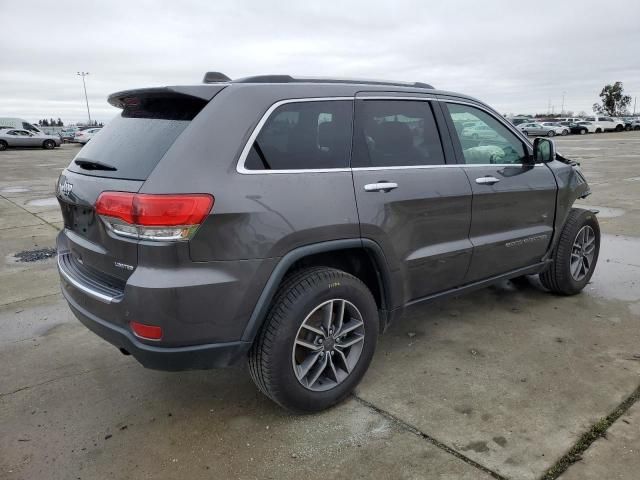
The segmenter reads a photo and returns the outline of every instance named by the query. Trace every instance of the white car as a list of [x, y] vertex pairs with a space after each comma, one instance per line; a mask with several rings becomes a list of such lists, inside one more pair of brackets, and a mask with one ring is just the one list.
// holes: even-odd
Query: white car
[[565, 122], [574, 123], [576, 124], [584, 120], [582, 118], [572, 117], [563, 117], [565, 118], [560, 118], [556, 119], [556, 122], [560, 123], [561, 122]]
[[91, 140], [95, 134], [101, 131], [101, 128], [89, 128], [91, 129], [81, 130], [75, 132], [74, 139], [73, 141], [78, 143], [85, 144]]
[[604, 116], [598, 116], [594, 117], [586, 117], [585, 120], [586, 121], [594, 122], [600, 125], [603, 131], [623, 131], [625, 127], [624, 121], [610, 117]]
[[577, 125], [583, 126], [587, 129], [588, 133], [600, 133], [603, 131], [602, 126], [597, 123], [589, 121], [579, 121], [581, 122], [577, 122]]

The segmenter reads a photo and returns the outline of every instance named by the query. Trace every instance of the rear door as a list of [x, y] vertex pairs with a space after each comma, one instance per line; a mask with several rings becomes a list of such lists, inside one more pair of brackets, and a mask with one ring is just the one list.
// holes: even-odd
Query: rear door
[[59, 245], [74, 270], [80, 271], [89, 279], [99, 280], [112, 286], [122, 286], [138, 264], [138, 240], [115, 235], [95, 213], [95, 204], [100, 194], [105, 191], [128, 192], [137, 192], [170, 147], [189, 125], [191, 120], [206, 104], [206, 100], [185, 95], [153, 91], [134, 92], [122, 98], [123, 113], [110, 121], [92, 141], [83, 147], [68, 167], [61, 173], [56, 191], [64, 219], [63, 245]]
[[[481, 106], [453, 101], [440, 102], [450, 127], [458, 160], [463, 167], [473, 190], [473, 200], [470, 239], [473, 246], [473, 255], [465, 283], [471, 282], [497, 275], [540, 262], [549, 247], [553, 231], [557, 188], [555, 178], [546, 164], [532, 164], [530, 146], [493, 112]], [[456, 125], [471, 119], [477, 120], [495, 132], [494, 138], [477, 141], [458, 135]]]
[[459, 285], [464, 277], [471, 257], [471, 246], [468, 236], [471, 214], [471, 190], [464, 171], [453, 163], [453, 152], [447, 137], [442, 115], [429, 99], [415, 99], [403, 97], [378, 97], [360, 93], [356, 98], [356, 113], [352, 162], [353, 177], [362, 237], [372, 239], [381, 246], [392, 269], [402, 272], [405, 303]]

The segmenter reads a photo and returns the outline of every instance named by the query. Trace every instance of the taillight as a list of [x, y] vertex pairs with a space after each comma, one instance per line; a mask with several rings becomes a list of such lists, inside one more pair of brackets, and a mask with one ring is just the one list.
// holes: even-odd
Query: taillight
[[112, 232], [121, 236], [143, 240], [162, 241], [187, 240], [192, 237], [194, 233], [210, 212], [214, 203], [214, 197], [207, 194], [182, 194], [168, 195], [140, 194], [125, 192], [103, 192], [99, 197], [95, 206], [96, 212]]

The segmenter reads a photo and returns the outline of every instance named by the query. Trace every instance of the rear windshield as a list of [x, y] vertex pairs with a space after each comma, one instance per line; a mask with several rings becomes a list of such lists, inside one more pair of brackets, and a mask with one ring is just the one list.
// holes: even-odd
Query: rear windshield
[[128, 97], [123, 100], [124, 108], [121, 114], [96, 133], [78, 154], [68, 167], [71, 171], [94, 176], [139, 180], [145, 180], [178, 137], [187, 127], [198, 112], [206, 105], [206, 101], [192, 97], [181, 95], [170, 97]]

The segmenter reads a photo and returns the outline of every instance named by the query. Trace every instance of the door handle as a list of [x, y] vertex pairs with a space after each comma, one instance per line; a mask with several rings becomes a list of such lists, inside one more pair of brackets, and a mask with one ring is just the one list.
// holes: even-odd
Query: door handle
[[487, 176], [483, 177], [480, 177], [475, 179], [475, 183], [482, 185], [492, 185], [500, 181], [501, 180], [497, 178], [492, 176]]
[[398, 184], [393, 182], [386, 182], [382, 181], [377, 183], [367, 184], [363, 187], [366, 192], [379, 192], [381, 191], [386, 193], [394, 189], [398, 188]]

